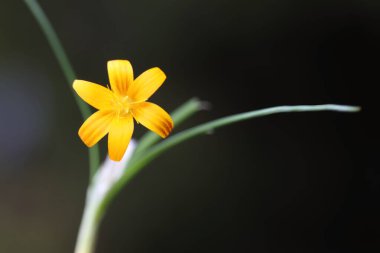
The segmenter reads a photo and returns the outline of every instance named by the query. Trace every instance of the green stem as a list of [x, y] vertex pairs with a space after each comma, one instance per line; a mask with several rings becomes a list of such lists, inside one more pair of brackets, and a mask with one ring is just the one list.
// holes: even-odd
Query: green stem
[[143, 156], [138, 157], [138, 159], [132, 159], [128, 168], [121, 178], [113, 186], [105, 197], [103, 202], [98, 210], [100, 214], [103, 214], [111, 201], [124, 186], [146, 165], [160, 154], [176, 145], [199, 135], [205, 134], [217, 128], [250, 119], [274, 114], [296, 112], [326, 111], [349, 112], [356, 112], [360, 110], [360, 107], [329, 104], [324, 105], [310, 105], [288, 106], [281, 106], [269, 108], [237, 114], [221, 118], [189, 129], [179, 133], [158, 144], [145, 152]]
[[[72, 83], [76, 78], [75, 73], [69, 60], [57, 35], [49, 20], [40, 6], [36, 0], [23, 0], [26, 4], [41, 28], [61, 68], [73, 94], [76, 102], [83, 118], [83, 119], [87, 119], [91, 115], [91, 111], [89, 106], [85, 103], [77, 96], [72, 88]], [[97, 145], [90, 149], [89, 150], [90, 178], [91, 179], [94, 174], [99, 166], [99, 149]]]

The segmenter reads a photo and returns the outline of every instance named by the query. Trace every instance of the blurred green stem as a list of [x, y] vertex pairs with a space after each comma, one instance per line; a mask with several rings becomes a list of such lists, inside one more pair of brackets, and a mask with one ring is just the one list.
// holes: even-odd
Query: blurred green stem
[[[76, 78], [75, 73], [69, 60], [57, 35], [49, 20], [40, 6], [36, 0], [23, 0], [26, 4], [41, 28], [53, 52], [57, 59], [60, 66], [69, 85], [70, 89], [73, 93], [74, 97], [79, 109], [83, 119], [87, 119], [91, 115], [91, 111], [89, 106], [85, 103], [77, 96], [72, 88], [72, 83]], [[89, 149], [90, 181], [95, 173], [99, 166], [99, 149], [97, 145]]]

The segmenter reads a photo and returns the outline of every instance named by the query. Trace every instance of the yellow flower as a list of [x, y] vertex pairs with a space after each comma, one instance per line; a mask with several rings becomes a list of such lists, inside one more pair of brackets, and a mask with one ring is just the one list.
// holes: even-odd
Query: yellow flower
[[134, 128], [133, 118], [140, 123], [163, 138], [167, 137], [173, 128], [173, 122], [170, 116], [167, 112], [157, 105], [146, 101], [163, 83], [167, 77], [162, 70], [156, 67], [146, 71], [134, 80], [133, 70], [129, 61], [125, 60], [111, 60], [107, 65], [109, 78], [111, 89], [105, 87], [97, 84], [81, 80], [75, 80], [73, 84], [73, 88], [83, 100], [98, 110], [86, 120], [80, 128], [78, 133], [83, 142], [90, 148], [94, 145], [108, 133], [108, 147], [110, 159], [117, 161], [121, 160], [129, 144]]

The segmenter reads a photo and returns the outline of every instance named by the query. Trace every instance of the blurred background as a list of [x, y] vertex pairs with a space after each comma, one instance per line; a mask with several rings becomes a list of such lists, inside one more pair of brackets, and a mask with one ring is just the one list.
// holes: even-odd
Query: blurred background
[[[160, 66], [169, 78], [151, 100], [171, 111], [194, 96], [212, 103], [212, 109], [199, 113], [176, 131], [222, 116], [277, 105], [335, 103], [361, 105], [364, 110], [358, 114], [343, 114], [327, 112], [277, 115], [232, 125], [189, 141], [168, 152], [152, 163], [129, 184], [111, 206], [101, 226], [97, 252], [365, 252], [380, 250], [380, 217], [379, 124], [375, 120], [378, 115], [375, 105], [378, 100], [380, 41], [380, 2], [376, 0], [337, 1], [333, 0], [256, 0], [186, 0], [138, 1], [116, 0], [73, 0], [57, 1], [39, 0], [58, 33], [79, 78], [103, 84], [107, 83], [106, 61], [112, 59], [128, 59], [132, 62], [136, 75], [151, 67]], [[73, 252], [77, 232], [82, 213], [88, 176], [87, 149], [76, 134], [82, 120], [66, 81], [39, 27], [22, 1], [1, 0], [0, 13], [0, 252]], [[134, 136], [139, 137], [146, 131], [140, 125]], [[104, 139], [101, 143], [104, 157], [106, 150]]]

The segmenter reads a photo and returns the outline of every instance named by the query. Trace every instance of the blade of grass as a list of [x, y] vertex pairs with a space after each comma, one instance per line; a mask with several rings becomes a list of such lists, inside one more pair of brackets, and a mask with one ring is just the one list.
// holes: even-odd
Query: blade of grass
[[98, 211], [98, 215], [101, 217], [104, 213], [108, 205], [121, 189], [146, 165], [155, 158], [165, 151], [183, 142], [199, 135], [205, 134], [217, 128], [243, 121], [259, 117], [282, 113], [301, 112], [324, 111], [331, 111], [352, 113], [360, 111], [360, 107], [340, 105], [330, 104], [323, 105], [309, 105], [287, 106], [280, 106], [263, 109], [241, 113], [225, 117], [208, 122], [181, 132], [152, 147], [145, 152], [143, 156], [139, 156], [138, 159], [132, 159], [128, 168], [125, 173], [118, 182], [115, 183], [106, 196]]
[[[68, 84], [71, 91], [73, 92], [74, 98], [77, 104], [83, 119], [87, 119], [91, 115], [91, 111], [89, 106], [85, 103], [77, 96], [72, 88], [72, 83], [76, 78], [75, 73], [70, 62], [58, 37], [54, 29], [46, 15], [36, 0], [23, 0], [38, 23], [44, 34], [59, 64]], [[89, 149], [90, 180], [95, 173], [100, 163], [99, 153], [99, 149], [97, 145]]]

